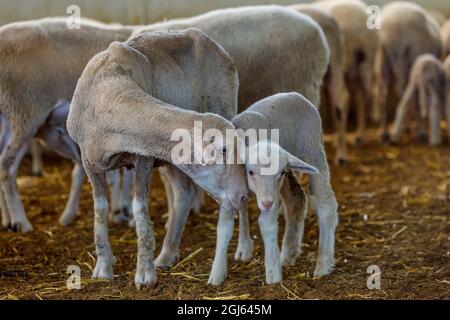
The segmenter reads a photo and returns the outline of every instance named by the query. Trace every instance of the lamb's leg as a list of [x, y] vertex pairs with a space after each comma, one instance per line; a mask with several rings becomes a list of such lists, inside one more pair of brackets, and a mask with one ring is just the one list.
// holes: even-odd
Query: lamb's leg
[[35, 176], [42, 176], [43, 172], [42, 153], [42, 148], [40, 144], [35, 140], [32, 140], [30, 148], [32, 159], [32, 174]]
[[268, 212], [261, 212], [258, 220], [261, 234], [264, 242], [265, 267], [266, 283], [269, 284], [281, 283], [282, 277], [280, 255], [280, 251], [278, 243], [278, 208], [279, 204], [274, 205]]
[[19, 135], [13, 132], [10, 139], [7, 143], [0, 158], [0, 182], [3, 195], [9, 217], [11, 228], [15, 231], [28, 232], [33, 230], [32, 226], [26, 216], [17, 188], [16, 181], [17, 171], [21, 161], [28, 147], [30, 140], [29, 136]]
[[217, 234], [215, 255], [213, 264], [209, 279], [208, 284], [214, 285], [218, 285], [222, 283], [225, 279], [227, 274], [227, 254], [229, 243], [232, 237], [234, 225], [234, 212], [226, 210], [222, 205], [219, 212], [219, 219], [217, 227]]
[[205, 202], [205, 194], [203, 190], [200, 187], [196, 186], [196, 195], [192, 205], [192, 209], [193, 213], [200, 213], [203, 206], [204, 206]]
[[253, 241], [251, 238], [249, 228], [249, 220], [247, 206], [246, 206], [239, 211], [239, 237], [238, 244], [234, 259], [242, 261], [248, 261], [252, 258], [254, 245]]
[[105, 176], [105, 173], [98, 173], [93, 170], [85, 163], [83, 163], [84, 168], [89, 179], [92, 187], [94, 199], [94, 229], [97, 261], [91, 278], [106, 279], [113, 280], [113, 266], [116, 261], [115, 257], [113, 256], [109, 240], [108, 227], [108, 200], [106, 188], [107, 184]]
[[286, 208], [285, 213], [285, 220], [286, 224], [281, 253], [281, 262], [282, 266], [289, 266], [294, 264], [296, 259], [300, 255], [304, 229], [304, 224], [307, 213], [307, 197], [305, 192], [301, 185], [297, 181], [290, 173], [286, 178], [281, 190], [281, 194]]
[[319, 245], [318, 256], [314, 274], [317, 277], [323, 276], [329, 274], [332, 270], [335, 264], [334, 254], [335, 238], [335, 231], [338, 221], [337, 204], [334, 193], [331, 188], [329, 170], [324, 150], [322, 148], [306, 159], [311, 164], [318, 168], [320, 173], [317, 175], [311, 175], [310, 177], [312, 196], [314, 203], [314, 208], [317, 214], [319, 227]]
[[393, 143], [398, 143], [403, 127], [404, 122], [408, 111], [408, 107], [411, 101], [414, 97], [416, 88], [413, 83], [409, 83], [401, 100], [399, 104], [396, 109], [396, 113], [393, 128], [391, 132], [390, 138]]
[[[2, 154], [4, 150], [4, 147], [9, 139], [9, 126], [4, 116], [0, 115], [0, 154]], [[2, 218], [2, 227], [6, 229], [10, 229], [10, 220], [8, 211], [3, 193], [0, 186], [0, 207]]]
[[159, 168], [160, 177], [164, 187], [167, 200], [167, 204], [168, 210], [167, 215], [168, 217], [165, 226], [165, 228], [167, 231], [170, 224], [170, 221], [173, 211], [174, 198], [173, 191], [169, 175], [168, 171], [167, 173], [168, 167], [166, 166]]
[[166, 269], [174, 264], [178, 260], [179, 254], [179, 247], [184, 228], [193, 202], [194, 201], [196, 188], [191, 178], [190, 178], [174, 166], [168, 166], [166, 169], [167, 176], [173, 192], [174, 201], [173, 210], [170, 214], [168, 226], [166, 235], [164, 239], [163, 246], [159, 255], [155, 262], [156, 265], [161, 268]]
[[67, 226], [73, 223], [79, 206], [79, 200], [82, 186], [85, 175], [84, 170], [81, 164], [75, 162], [74, 167], [72, 171], [72, 179], [70, 191], [69, 198], [66, 205], [64, 210], [59, 220], [59, 223], [64, 226]]
[[433, 146], [442, 145], [442, 134], [440, 126], [441, 116], [441, 109], [439, 105], [439, 101], [434, 92], [432, 92], [430, 97], [429, 120], [430, 135], [429, 136], [429, 144]]
[[137, 267], [135, 278], [136, 287], [139, 289], [146, 286], [154, 286], [156, 283], [156, 276], [155, 267], [153, 263], [155, 243], [153, 228], [153, 226], [148, 213], [148, 194], [151, 177], [153, 169], [153, 164], [154, 160], [149, 160], [141, 158], [136, 161], [135, 178], [135, 193], [133, 201], [133, 214], [136, 225], [136, 231], [138, 238], [138, 244]]
[[379, 135], [382, 142], [386, 142], [389, 140], [388, 127], [388, 119], [387, 106], [386, 101], [388, 93], [388, 89], [391, 85], [391, 77], [392, 71], [391, 71], [386, 57], [387, 53], [379, 51], [376, 56], [376, 61], [375, 66], [376, 72], [376, 87], [374, 101], [374, 106], [377, 110], [379, 114], [380, 119], [380, 131]]

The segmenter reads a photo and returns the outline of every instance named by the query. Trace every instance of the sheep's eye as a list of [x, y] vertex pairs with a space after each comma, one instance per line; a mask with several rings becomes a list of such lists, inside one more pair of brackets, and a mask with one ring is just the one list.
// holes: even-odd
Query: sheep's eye
[[250, 170], [249, 173], [250, 176], [254, 176], [254, 171]]
[[223, 155], [225, 155], [227, 151], [227, 149], [225, 146], [222, 151]]
[[210, 143], [213, 143], [215, 140], [215, 136], [211, 136], [213, 137], [210, 137]]
[[283, 170], [280, 174], [280, 176], [284, 176], [286, 172]]

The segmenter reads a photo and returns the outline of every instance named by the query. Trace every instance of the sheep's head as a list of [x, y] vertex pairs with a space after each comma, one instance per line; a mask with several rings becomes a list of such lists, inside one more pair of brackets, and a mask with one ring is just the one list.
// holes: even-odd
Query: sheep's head
[[196, 183], [213, 197], [218, 202], [227, 209], [231, 211], [238, 210], [246, 203], [248, 195], [248, 190], [246, 179], [245, 168], [243, 164], [238, 164], [236, 160], [236, 147], [234, 136], [229, 132], [234, 132], [234, 127], [231, 122], [220, 116], [213, 114], [204, 114], [207, 120], [202, 122], [202, 135], [192, 132], [194, 146], [189, 157], [194, 160], [192, 164], [185, 164], [177, 166], [191, 177]]
[[287, 170], [291, 170], [311, 174], [317, 174], [318, 170], [314, 167], [306, 163], [293, 155], [274, 142], [264, 140], [253, 144], [248, 147], [248, 156], [246, 160], [246, 168], [248, 183], [250, 190], [256, 194], [258, 206], [262, 212], [268, 211], [275, 207], [274, 204], [278, 204], [278, 193], [283, 183], [285, 174]]

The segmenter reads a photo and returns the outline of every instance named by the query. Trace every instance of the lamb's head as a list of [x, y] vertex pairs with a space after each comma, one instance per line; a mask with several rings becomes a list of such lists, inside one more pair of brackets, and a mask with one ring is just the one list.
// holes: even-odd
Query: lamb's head
[[190, 164], [177, 165], [178, 167], [192, 178], [196, 183], [213, 197], [218, 202], [227, 209], [231, 211], [238, 210], [246, 203], [248, 196], [248, 187], [246, 181], [245, 166], [236, 162], [236, 146], [233, 133], [235, 129], [232, 123], [224, 118], [218, 115], [210, 113], [202, 114], [202, 134], [197, 134], [194, 124], [194, 132], [191, 132], [193, 138], [192, 140], [194, 145], [191, 157], [194, 161]]
[[278, 193], [283, 183], [285, 174], [287, 170], [297, 171], [309, 174], [317, 174], [318, 170], [314, 167], [308, 164], [291, 154], [276, 143], [265, 140], [263, 140], [248, 146], [248, 154], [245, 165], [247, 174], [248, 184], [251, 191], [255, 193], [258, 206], [262, 212], [270, 211], [278, 201]]

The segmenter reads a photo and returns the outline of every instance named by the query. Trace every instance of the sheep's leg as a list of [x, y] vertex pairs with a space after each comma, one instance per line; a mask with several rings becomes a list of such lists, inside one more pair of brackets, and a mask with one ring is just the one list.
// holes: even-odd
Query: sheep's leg
[[242, 261], [248, 261], [252, 258], [254, 245], [253, 241], [251, 238], [249, 228], [249, 220], [247, 206], [246, 206], [239, 211], [239, 237], [238, 244], [234, 259]]
[[[0, 154], [2, 154], [4, 150], [4, 147], [9, 139], [9, 126], [4, 116], [0, 115]], [[11, 228], [9, 215], [4, 196], [0, 186], [0, 206], [2, 218], [2, 227], [7, 229]]]
[[200, 187], [196, 186], [196, 195], [192, 205], [192, 211], [195, 213], [200, 213], [203, 206], [204, 206], [205, 202], [205, 194], [203, 190]]
[[447, 88], [448, 92], [446, 98], [446, 103], [444, 112], [445, 112], [446, 123], [448, 139], [448, 143], [450, 144], [450, 82]]
[[72, 178], [70, 192], [68, 201], [62, 214], [59, 220], [59, 223], [64, 226], [67, 226], [73, 223], [79, 206], [79, 201], [81, 190], [85, 175], [84, 170], [81, 164], [75, 162], [74, 167], [72, 171]]
[[153, 263], [155, 243], [155, 239], [153, 230], [153, 226], [148, 213], [148, 195], [151, 177], [153, 169], [153, 159], [149, 161], [143, 158], [141, 158], [136, 161], [135, 178], [135, 193], [132, 206], [133, 208], [133, 214], [136, 225], [136, 231], [138, 238], [138, 245], [137, 268], [135, 278], [136, 287], [139, 289], [146, 286], [154, 286], [156, 283], [156, 276], [155, 267]]
[[170, 221], [173, 211], [174, 198], [173, 191], [168, 172], [167, 173], [168, 167], [167, 166], [159, 168], [160, 177], [164, 187], [167, 200], [167, 205], [168, 209], [167, 216], [167, 220], [165, 226], [166, 231], [170, 225]]
[[380, 130], [379, 137], [382, 142], [386, 142], [389, 140], [388, 127], [388, 119], [387, 106], [386, 101], [388, 93], [388, 89], [391, 85], [392, 81], [391, 77], [392, 71], [391, 71], [386, 57], [387, 53], [379, 51], [376, 56], [376, 61], [375, 65], [376, 73], [376, 87], [374, 101], [374, 106], [377, 110], [379, 115], [380, 125]]
[[120, 195], [120, 170], [113, 170], [106, 173], [106, 179], [109, 187], [110, 193], [111, 210], [110, 215], [110, 220], [114, 223], [123, 223], [128, 221], [128, 217], [123, 214], [121, 210]]
[[337, 203], [331, 187], [330, 180], [329, 170], [324, 150], [321, 149], [306, 160], [320, 170], [319, 174], [310, 176], [312, 196], [314, 204], [313, 206], [317, 214], [319, 227], [319, 244], [318, 257], [314, 273], [316, 277], [324, 276], [331, 272], [335, 264], [334, 254], [335, 238], [335, 230], [338, 223]]
[[26, 216], [17, 188], [16, 181], [17, 171], [21, 161], [28, 147], [30, 139], [22, 135], [17, 135], [13, 133], [10, 140], [6, 144], [5, 148], [0, 158], [0, 181], [6, 209], [9, 215], [10, 225], [14, 232], [15, 231], [28, 232], [33, 230], [32, 226]]
[[390, 138], [392, 142], [397, 143], [399, 142], [400, 135], [401, 135], [406, 116], [408, 111], [408, 107], [411, 101], [414, 97], [415, 87], [411, 82], [407, 87], [405, 92], [399, 104], [396, 109], [396, 113], [393, 128], [391, 132]]
[[356, 138], [355, 143], [358, 145], [362, 145], [364, 141], [364, 136], [366, 128], [366, 112], [368, 108], [368, 100], [366, 97], [368, 93], [364, 88], [360, 88], [355, 94], [356, 94], [357, 104], [357, 125]]
[[179, 247], [183, 231], [193, 202], [195, 197], [196, 187], [192, 180], [192, 179], [175, 167], [170, 166], [166, 168], [167, 176], [169, 177], [174, 199], [173, 211], [170, 214], [168, 226], [166, 235], [164, 239], [163, 246], [159, 255], [155, 262], [156, 265], [161, 268], [166, 269], [174, 264], [179, 259]]
[[126, 216], [128, 220], [132, 217], [131, 193], [131, 191], [133, 180], [133, 175], [134, 171], [130, 169], [123, 168], [122, 170], [121, 168], [122, 176], [122, 186], [120, 196], [120, 205], [122, 214]]
[[106, 279], [113, 280], [113, 266], [116, 261], [115, 257], [113, 256], [109, 240], [108, 225], [108, 200], [106, 188], [107, 184], [105, 176], [105, 173], [98, 173], [93, 170], [85, 163], [83, 163], [86, 173], [89, 178], [92, 187], [94, 199], [94, 229], [97, 261], [91, 278]]
[[421, 143], [426, 143], [427, 139], [427, 135], [425, 125], [425, 119], [427, 116], [429, 108], [428, 104], [429, 98], [429, 93], [427, 89], [427, 84], [422, 81], [421, 82], [418, 87], [419, 103], [416, 108], [417, 112], [418, 137], [418, 138]]
[[42, 152], [42, 148], [40, 144], [35, 140], [32, 140], [30, 148], [31, 153], [32, 157], [32, 174], [35, 176], [42, 176], [43, 172]]
[[431, 101], [429, 111], [429, 129], [430, 127], [429, 144], [432, 146], [442, 145], [442, 134], [440, 126], [441, 116], [441, 111], [438, 100], [433, 91], [431, 94]]
[[3, 194], [3, 193], [0, 189], [0, 206], [2, 218], [2, 227], [6, 229], [8, 229], [11, 227], [10, 222], [9, 214]]
[[281, 264], [280, 255], [280, 251], [278, 243], [278, 203], [272, 207], [272, 209], [266, 212], [261, 212], [258, 220], [261, 234], [264, 242], [265, 266], [266, 284], [273, 284], [280, 283], [282, 279]]
[[218, 285], [222, 283], [225, 279], [227, 274], [227, 254], [229, 243], [232, 237], [234, 225], [234, 212], [226, 210], [222, 205], [219, 212], [219, 219], [217, 227], [217, 232], [216, 247], [215, 256], [210, 275], [208, 282], [208, 284], [214, 285]]
[[[347, 129], [348, 109], [348, 92], [343, 87], [343, 80], [336, 80], [333, 85], [327, 86], [327, 90], [329, 90], [330, 103], [332, 110], [333, 121], [336, 133], [336, 151], [335, 164], [342, 164], [346, 163], [348, 158], [348, 154], [346, 138]], [[342, 85], [335, 85], [338, 83], [342, 83]]]
[[305, 191], [302, 187], [291, 174], [289, 174], [281, 189], [281, 195], [286, 208], [285, 213], [285, 222], [286, 224], [281, 253], [281, 262], [282, 266], [289, 266], [294, 264], [296, 259], [300, 255], [304, 229], [304, 224], [307, 213], [307, 199]]

